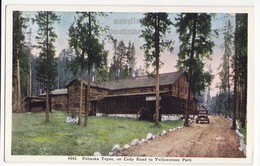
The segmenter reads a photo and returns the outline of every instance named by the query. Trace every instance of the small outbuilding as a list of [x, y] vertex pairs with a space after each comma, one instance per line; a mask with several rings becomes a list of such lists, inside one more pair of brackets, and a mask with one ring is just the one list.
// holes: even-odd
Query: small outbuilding
[[[56, 110], [67, 110], [68, 106], [67, 91], [67, 89], [57, 89], [52, 91], [51, 90], [50, 97], [49, 96], [50, 100], [51, 109]], [[47, 93], [43, 93], [38, 96], [43, 97], [45, 98], [46, 94]]]
[[22, 102], [22, 112], [38, 112], [45, 111], [46, 103], [45, 97], [37, 97], [33, 96], [35, 97], [26, 97]]

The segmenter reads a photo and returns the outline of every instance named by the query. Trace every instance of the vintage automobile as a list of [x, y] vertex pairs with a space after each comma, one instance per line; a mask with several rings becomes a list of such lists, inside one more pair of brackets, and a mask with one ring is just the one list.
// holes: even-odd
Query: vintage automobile
[[198, 110], [198, 117], [196, 119], [196, 123], [200, 123], [201, 122], [209, 124], [210, 121], [208, 117], [208, 110], [204, 109], [200, 110]]

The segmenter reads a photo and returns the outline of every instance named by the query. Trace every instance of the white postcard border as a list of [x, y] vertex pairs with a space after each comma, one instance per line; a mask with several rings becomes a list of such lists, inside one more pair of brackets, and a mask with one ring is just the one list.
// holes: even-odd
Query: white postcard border
[[[5, 89], [5, 160], [8, 162], [45, 162], [58, 163], [62, 162], [75, 163], [98, 163], [95, 161], [86, 161], [82, 160], [82, 156], [75, 156], [79, 159], [75, 161], [68, 160], [68, 156], [11, 156], [11, 151], [12, 111], [11, 113], [12, 108], [11, 103], [12, 105], [12, 88], [12, 57], [6, 55], [12, 55], [12, 11], [16, 10], [29, 11], [40, 11], [44, 10], [55, 11], [87, 11], [91, 10], [96, 11], [102, 11], [107, 12], [111, 11], [118, 12], [141, 12], [146, 11], [153, 12], [151, 11], [170, 12], [201, 12], [222, 13], [229, 12], [234, 13], [239, 12], [244, 13], [248, 13], [248, 30], [249, 34], [248, 47], [248, 65], [249, 63], [248, 72], [248, 87], [254, 87], [254, 69], [253, 71], [254, 63], [254, 9], [251, 7], [194, 7], [181, 7], [171, 6], [167, 7], [163, 6], [80, 6], [58, 5], [8, 5], [6, 9], [6, 54], [5, 58], [6, 62], [5, 75], [6, 77], [4, 91]], [[247, 147], [247, 156], [245, 159], [223, 158], [193, 158], [191, 163], [176, 162], [175, 164], [248, 164], [252, 163], [253, 151], [253, 146], [254, 112], [254, 91], [252, 88], [248, 88], [248, 106], [247, 110], [249, 110], [248, 115], [248, 125], [247, 136], [248, 140]], [[124, 161], [124, 157], [113, 157], [116, 158], [122, 158], [123, 163], [128, 163], [130, 162]], [[157, 164], [167, 164], [170, 162], [159, 162]], [[153, 162], [146, 162], [149, 163], [154, 163], [154, 159]], [[106, 162], [109, 163], [114, 163], [114, 162]], [[118, 163], [122, 162], [115, 162]]]

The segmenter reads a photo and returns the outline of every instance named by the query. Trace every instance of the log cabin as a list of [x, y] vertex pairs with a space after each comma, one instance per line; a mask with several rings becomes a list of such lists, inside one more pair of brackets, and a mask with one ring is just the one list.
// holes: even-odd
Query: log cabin
[[[90, 88], [91, 114], [101, 113], [106, 114], [135, 114], [141, 119], [149, 119], [151, 120], [155, 112], [155, 88], [156, 78], [153, 76], [142, 76], [138, 77], [130, 77], [130, 78], [114, 80], [98, 84], [91, 82]], [[188, 74], [185, 72], [179, 71], [175, 72], [160, 74], [160, 114], [184, 114], [186, 103], [188, 96]], [[68, 90], [68, 112], [78, 113], [79, 109], [80, 85], [80, 81], [76, 79], [73, 80], [66, 86]], [[86, 109], [85, 107], [87, 88], [88, 85], [86, 81], [83, 81], [83, 96], [82, 103], [83, 110]], [[191, 114], [196, 114], [196, 107], [197, 101], [194, 99], [193, 94], [191, 94], [192, 104]]]
[[[46, 99], [45, 97], [46, 93], [42, 93], [38, 96], [36, 96], [26, 97], [22, 102], [22, 111], [25, 112], [38, 112], [45, 111], [46, 103]], [[52, 91], [51, 91], [49, 99], [50, 106], [50, 110], [67, 110], [67, 89], [57, 89]]]
[[[156, 77], [151, 75], [151, 76], [130, 77], [125, 79], [119, 79], [106, 82], [99, 84], [91, 81], [90, 88], [90, 96], [91, 108], [90, 115], [95, 115], [96, 113], [109, 114], [131, 114], [135, 115], [140, 119], [152, 120], [155, 110], [155, 89]], [[188, 96], [188, 74], [185, 72], [179, 71], [164, 74], [160, 74], [160, 114], [176, 114], [183, 115], [184, 113]], [[77, 114], [79, 112], [80, 86], [80, 81], [77, 79], [73, 79], [66, 87], [66, 89], [56, 90], [52, 91], [50, 96], [51, 109], [65, 110], [69, 113]], [[27, 99], [26, 109], [31, 111], [44, 110], [45, 105], [44, 100], [45, 95], [43, 92], [38, 99], [30, 98]], [[83, 97], [82, 102], [83, 112], [84, 114], [87, 92], [87, 81], [83, 81]], [[191, 93], [192, 105], [191, 114], [197, 114], [197, 101]], [[33, 105], [36, 105], [35, 109]]]
[[[68, 104], [67, 99], [67, 89], [56, 89], [52, 91], [51, 91], [50, 95], [49, 99], [50, 97], [50, 105], [51, 109], [56, 110], [67, 110], [68, 106], [66, 105]], [[42, 97], [45, 97], [46, 93], [43, 93], [38, 96]]]
[[40, 97], [33, 96], [29, 97], [26, 97], [22, 102], [22, 112], [38, 112], [45, 111], [46, 104], [46, 100], [45, 97]]

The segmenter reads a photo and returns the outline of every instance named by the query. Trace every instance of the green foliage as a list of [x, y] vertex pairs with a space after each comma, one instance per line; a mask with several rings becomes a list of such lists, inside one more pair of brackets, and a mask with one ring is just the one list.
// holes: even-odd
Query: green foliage
[[155, 36], [156, 38], [155, 31], [155, 23], [157, 19], [157, 15], [160, 22], [159, 25], [159, 43], [160, 47], [159, 48], [159, 52], [163, 52], [166, 49], [171, 52], [173, 51], [173, 41], [171, 40], [166, 39], [166, 34], [170, 33], [171, 25], [173, 25], [173, 24], [169, 18], [167, 13], [144, 13], [144, 18], [140, 20], [141, 24], [141, 25], [144, 29], [142, 30], [142, 34], [139, 36], [144, 39], [145, 43], [142, 47], [143, 50], [144, 48], [145, 56], [145, 60], [147, 67], [151, 66], [155, 67], [155, 62], [156, 56], [155, 45], [156, 41]]
[[109, 79], [112, 80], [117, 78], [122, 79], [127, 78], [125, 77], [131, 76], [133, 75], [133, 71], [135, 67], [136, 62], [135, 51], [135, 47], [133, 42], [132, 44], [130, 40], [127, 47], [123, 41], [119, 41], [118, 46], [117, 44], [117, 40], [111, 37], [112, 39], [114, 52], [114, 56], [112, 57], [112, 61], [110, 65], [109, 72]]
[[196, 94], [200, 95], [202, 91], [203, 91], [209, 86], [213, 79], [213, 75], [209, 72], [203, 71], [204, 64], [202, 62], [196, 61], [195, 62], [195, 63], [193, 68], [192, 75], [195, 77], [192, 77], [192, 83], [194, 83], [194, 85], [191, 85], [192, 91], [198, 93]]
[[[234, 43], [235, 49], [235, 51], [233, 63], [234, 79], [234, 98], [235, 108], [233, 111], [233, 115], [236, 115], [237, 111], [241, 113], [241, 117], [242, 125], [244, 128], [246, 126], [246, 122], [247, 102], [247, 74], [248, 48], [248, 15], [246, 14], [242, 14], [238, 13], [240, 14], [236, 14], [236, 19], [235, 38]], [[232, 128], [235, 129], [236, 116], [233, 116], [233, 124]]]
[[37, 48], [40, 49], [39, 58], [37, 59], [36, 66], [37, 78], [36, 76], [37, 81], [38, 81], [44, 84], [45, 88], [50, 89], [55, 85], [55, 79], [57, 75], [57, 58], [55, 58], [55, 50], [54, 43], [57, 36], [54, 29], [56, 23], [59, 23], [60, 19], [58, 15], [57, 15], [53, 12], [38, 12], [33, 20], [33, 22], [37, 24], [38, 26], [37, 34], [36, 38], [38, 42]]
[[83, 130], [76, 125], [68, 124], [65, 121], [68, 114], [63, 112], [55, 111], [51, 117], [50, 123], [44, 126], [42, 120], [43, 113], [21, 114], [13, 114], [12, 134], [12, 155], [62, 155], [91, 156], [97, 151], [106, 156], [112, 149], [115, 144], [120, 144], [121, 147], [129, 143], [134, 139], [139, 139], [146, 138], [148, 133], [158, 134], [165, 130], [182, 125], [182, 121], [177, 121], [161, 122], [160, 127], [156, 127], [151, 122], [139, 121], [131, 119], [100, 117], [89, 117], [89, 123], [90, 127]]
[[57, 65], [58, 76], [56, 80], [55, 88], [58, 89], [65, 88], [66, 85], [71, 81], [72, 77], [72, 73], [69, 69], [69, 57], [73, 56], [73, 53], [71, 49], [63, 49], [59, 55], [58, 58], [58, 67]]
[[[204, 13], [181, 13], [175, 18], [176, 22], [174, 25], [177, 29], [177, 33], [179, 33], [179, 38], [181, 43], [179, 49], [177, 67], [181, 70], [187, 70], [190, 66], [192, 69], [192, 80], [191, 86], [193, 92], [198, 93], [204, 90], [210, 84], [213, 77], [210, 73], [204, 72], [204, 65], [203, 61], [206, 59], [210, 59], [210, 55], [212, 54], [212, 49], [215, 45], [211, 38], [213, 34], [211, 28], [211, 15]], [[193, 35], [195, 35], [194, 44], [192, 40]], [[193, 28], [196, 23], [195, 32]], [[193, 21], [196, 16], [196, 22]], [[191, 58], [192, 53], [195, 55]], [[192, 51], [192, 45], [194, 46]]]
[[24, 36], [26, 29], [28, 25], [27, 26], [28, 19], [24, 17], [22, 12], [18, 11], [14, 11], [13, 14], [13, 54], [13, 62], [14, 68], [16, 65], [16, 59], [21, 57], [23, 57], [18, 55], [22, 54], [22, 51], [25, 46], [26, 47], [24, 43], [25, 36]]
[[[103, 54], [102, 52], [101, 60], [100, 58], [101, 63], [97, 66], [94, 65], [95, 72], [94, 73], [95, 82], [97, 83], [101, 83], [107, 81], [108, 81], [108, 65], [107, 63], [108, 51], [102, 50]], [[104, 44], [104, 40], [102, 44], [103, 46]], [[104, 49], [103, 47], [102, 49]]]
[[136, 63], [135, 51], [135, 47], [134, 43], [131, 43], [131, 41], [129, 41], [127, 49], [126, 58], [127, 58], [126, 61], [127, 65], [128, 64], [129, 68], [130, 72], [129, 70], [129, 75], [133, 75], [133, 73]]
[[29, 49], [28, 47], [24, 47], [22, 50], [20, 61], [20, 77], [21, 77], [20, 79], [21, 83], [20, 81], [21, 87], [21, 95], [23, 99], [26, 95], [27, 96], [28, 81], [29, 67], [29, 58], [30, 54], [31, 54]]
[[230, 85], [228, 85], [229, 83], [230, 75], [229, 70], [230, 72], [230, 60], [233, 53], [233, 42], [232, 44], [233, 35], [232, 26], [230, 20], [228, 20], [223, 30], [224, 39], [223, 48], [224, 53], [222, 58], [222, 62], [218, 69], [222, 69], [221, 70], [219, 73], [220, 78], [221, 82], [220, 86], [219, 87], [221, 91], [227, 92]]
[[247, 144], [247, 129], [246, 125], [244, 129], [242, 126], [242, 122], [240, 122], [238, 123], [239, 127], [239, 131], [244, 137], [243, 141], [244, 141], [245, 144]]
[[100, 43], [99, 39], [101, 32], [106, 32], [106, 27], [102, 27], [99, 22], [98, 17], [105, 16], [104, 13], [96, 12], [77, 12], [77, 16], [72, 24], [69, 29], [69, 45], [71, 49], [73, 49], [74, 55], [73, 53], [69, 60], [70, 68], [75, 78], [78, 74], [87, 70], [89, 64], [93, 67], [94, 65], [96, 69], [102, 68], [107, 62], [107, 51], [104, 50], [104, 41]]
[[[87, 71], [88, 83], [89, 85], [92, 80], [91, 74], [92, 74], [94, 68], [99, 70], [105, 68], [107, 61], [107, 56], [108, 52], [104, 50], [104, 40], [101, 44], [100, 39], [100, 32], [106, 32], [107, 29], [102, 27], [99, 22], [98, 17], [105, 16], [103, 13], [97, 12], [77, 12], [77, 16], [72, 24], [69, 29], [69, 47], [74, 50], [75, 56], [70, 59], [71, 67], [77, 67], [73, 69], [75, 75], [75, 71], [80, 70], [80, 78], [83, 82], [84, 78], [85, 71]], [[86, 127], [87, 125], [88, 114], [90, 110], [90, 86], [88, 86], [87, 89], [86, 103], [85, 112], [85, 121], [83, 127]], [[80, 94], [80, 108], [79, 113], [81, 116], [82, 109], [82, 105], [83, 87], [81, 81]], [[78, 124], [82, 123], [81, 122], [81, 118], [79, 115], [79, 120]]]
[[235, 42], [236, 51], [237, 57], [236, 61], [233, 63], [237, 63], [238, 67], [237, 69], [238, 73], [241, 83], [243, 83], [247, 82], [247, 68], [248, 50], [248, 44], [247, 46], [248, 38], [247, 26], [248, 24], [248, 15], [246, 14], [236, 14], [236, 22], [237, 26], [235, 34], [236, 35]]
[[25, 44], [25, 38], [24, 33], [25, 35], [27, 26], [28, 20], [29, 19], [24, 17], [22, 12], [18, 11], [14, 11], [13, 14], [13, 69], [13, 85], [15, 88], [15, 83], [17, 83], [17, 61], [19, 61], [20, 75], [20, 82], [21, 92], [22, 98], [26, 96], [27, 88], [27, 78], [29, 70], [28, 62], [30, 53], [28, 48]]

